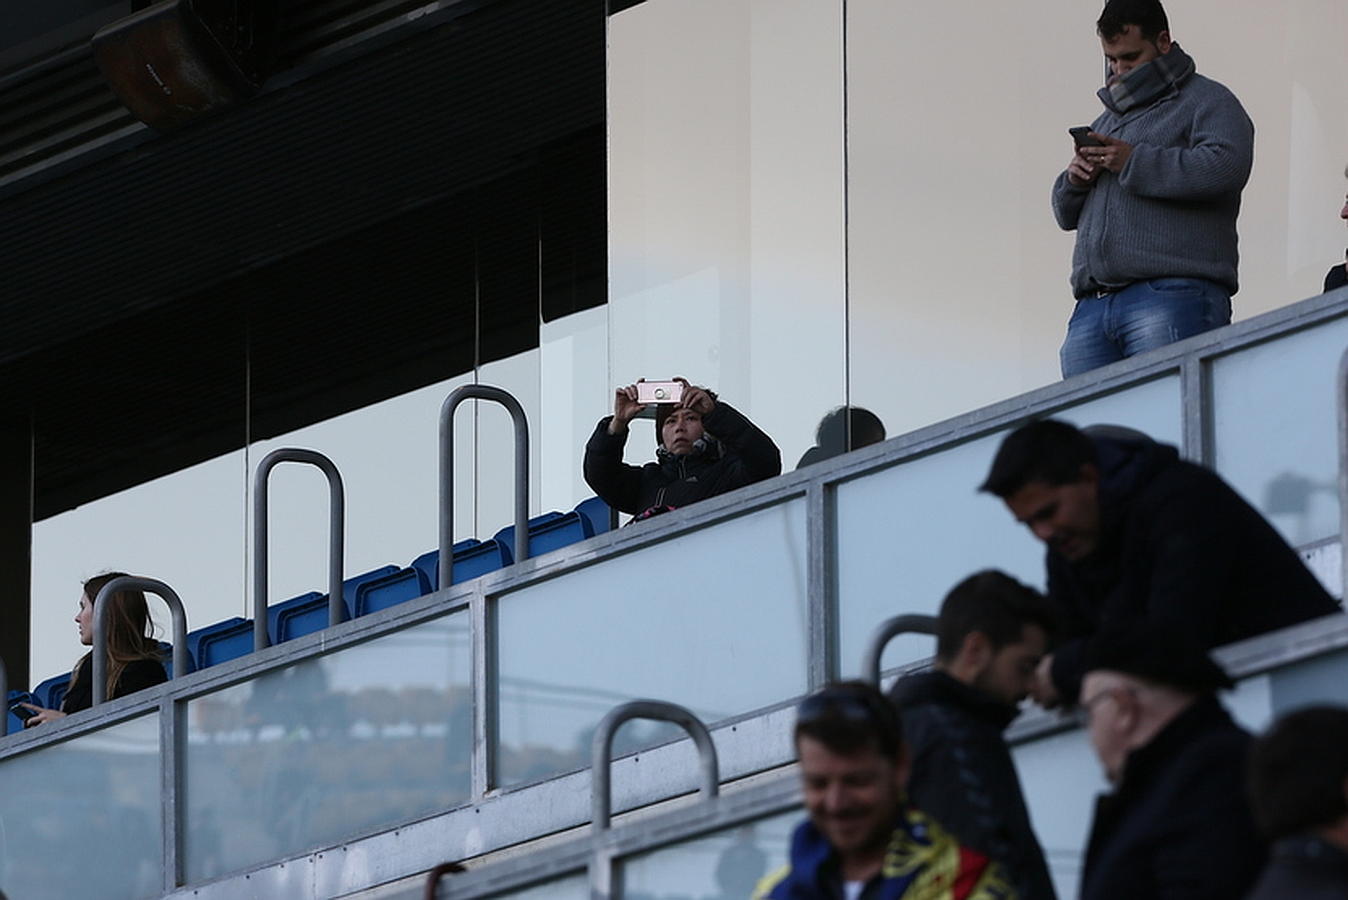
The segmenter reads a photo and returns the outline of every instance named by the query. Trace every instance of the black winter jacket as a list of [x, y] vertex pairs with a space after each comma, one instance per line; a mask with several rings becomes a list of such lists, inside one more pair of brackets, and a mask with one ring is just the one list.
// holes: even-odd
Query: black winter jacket
[[912, 804], [935, 818], [963, 844], [981, 852], [1002, 865], [1022, 900], [1056, 897], [1043, 852], [1032, 828], [1017, 773], [1003, 733], [1018, 711], [938, 670], [905, 676], [896, 683], [889, 694], [900, 710], [904, 738], [910, 752], [912, 769], [907, 787]]
[[729, 404], [718, 400], [713, 410], [701, 420], [705, 431], [716, 438], [701, 452], [678, 456], [662, 454], [662, 460], [635, 467], [621, 462], [628, 434], [610, 435], [607, 431], [611, 416], [601, 419], [585, 447], [584, 474], [587, 484], [611, 507], [635, 515], [656, 506], [680, 507], [778, 475], [781, 471], [780, 451], [769, 437]]
[[1080, 900], [1236, 900], [1251, 888], [1264, 862], [1265, 848], [1255, 830], [1244, 792], [1244, 767], [1251, 736], [1235, 724], [1214, 696], [1202, 697], [1161, 730], [1147, 745], [1132, 752], [1127, 758], [1117, 790], [1098, 798], [1083, 870]]
[[1273, 846], [1269, 863], [1248, 900], [1348, 900], [1348, 853], [1316, 837], [1306, 835], [1283, 839]]
[[1341, 610], [1274, 528], [1214, 472], [1180, 459], [1176, 448], [1142, 438], [1132, 440], [1094, 435], [1101, 478], [1099, 492], [1101, 531], [1099, 548], [1087, 559], [1074, 563], [1050, 549], [1047, 554], [1048, 594], [1059, 615], [1061, 644], [1054, 650], [1053, 681], [1065, 700], [1074, 701], [1079, 691], [1086, 640], [1097, 631], [1122, 624], [1144, 622], [1184, 632], [1208, 649]]

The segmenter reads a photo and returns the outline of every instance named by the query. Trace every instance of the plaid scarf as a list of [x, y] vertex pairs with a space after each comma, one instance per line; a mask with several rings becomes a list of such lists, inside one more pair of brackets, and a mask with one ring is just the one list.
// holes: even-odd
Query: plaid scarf
[[1162, 95], [1184, 82], [1196, 69], [1194, 62], [1177, 44], [1173, 44], [1168, 52], [1132, 70], [1122, 77], [1109, 83], [1098, 91], [1098, 95], [1105, 106], [1117, 114], [1122, 114], [1132, 109], [1148, 105]]

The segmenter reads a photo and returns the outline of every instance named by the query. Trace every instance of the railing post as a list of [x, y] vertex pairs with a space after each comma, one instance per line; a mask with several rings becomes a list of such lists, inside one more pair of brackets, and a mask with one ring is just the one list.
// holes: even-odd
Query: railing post
[[439, 570], [438, 589], [448, 588], [452, 583], [454, 495], [453, 461], [454, 457], [453, 416], [458, 406], [466, 399], [490, 400], [502, 404], [512, 416], [515, 437], [515, 560], [523, 560], [529, 557], [528, 513], [529, 495], [528, 491], [529, 447], [527, 418], [521, 404], [508, 392], [500, 388], [484, 385], [465, 385], [453, 391], [442, 404], [439, 422], [440, 452], [439, 479]]
[[270, 471], [280, 462], [296, 462], [315, 466], [323, 472], [328, 481], [330, 498], [328, 571], [329, 625], [336, 625], [346, 619], [342, 593], [344, 557], [344, 491], [341, 475], [330, 458], [316, 451], [297, 448], [281, 448], [266, 455], [259, 464], [254, 476], [254, 569], [253, 573], [254, 649], [259, 650], [270, 645], [267, 628], [268, 534], [268, 487]]
[[156, 594], [164, 600], [169, 607], [173, 622], [173, 642], [172, 657], [174, 678], [190, 673], [191, 665], [187, 650], [187, 619], [185, 609], [177, 593], [164, 582], [154, 579], [135, 576], [121, 576], [114, 578], [101, 588], [93, 601], [92, 697], [92, 705], [98, 705], [106, 700], [107, 647], [106, 643], [108, 598], [119, 591], [134, 590]]
[[1337, 375], [1336, 391], [1338, 443], [1338, 499], [1340, 515], [1340, 550], [1341, 554], [1340, 581], [1340, 596], [1348, 599], [1348, 348], [1340, 357]]
[[673, 723], [684, 729], [692, 739], [698, 750], [702, 777], [701, 793], [704, 800], [718, 796], [719, 780], [717, 752], [706, 725], [686, 708], [676, 704], [655, 700], [634, 700], [619, 706], [610, 711], [599, 724], [592, 741], [592, 832], [598, 836], [609, 829], [611, 815], [611, 781], [610, 762], [613, 738], [619, 726], [632, 719], [647, 719]]
[[937, 620], [934, 616], [922, 614], [905, 614], [890, 618], [881, 624], [872, 635], [863, 659], [861, 675], [878, 688], [881, 683], [881, 662], [884, 649], [892, 638], [905, 633], [936, 635]]

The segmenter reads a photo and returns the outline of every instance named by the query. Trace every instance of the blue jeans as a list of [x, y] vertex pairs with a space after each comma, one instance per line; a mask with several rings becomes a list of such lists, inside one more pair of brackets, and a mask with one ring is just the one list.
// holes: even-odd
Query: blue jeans
[[1113, 293], [1078, 300], [1059, 353], [1063, 377], [1067, 378], [1229, 323], [1231, 318], [1230, 294], [1221, 286], [1203, 279], [1164, 277], [1135, 283]]

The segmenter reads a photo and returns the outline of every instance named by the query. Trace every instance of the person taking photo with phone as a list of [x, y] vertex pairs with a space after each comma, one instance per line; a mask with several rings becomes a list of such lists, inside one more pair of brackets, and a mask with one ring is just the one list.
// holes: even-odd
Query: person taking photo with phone
[[[675, 378], [665, 391], [673, 402], [662, 403], [658, 391], [647, 391], [640, 382], [615, 389], [614, 414], [600, 420], [584, 451], [584, 477], [590, 488], [611, 507], [633, 515], [634, 522], [781, 474], [781, 453], [771, 438], [708, 388], [691, 385], [685, 378]], [[622, 461], [631, 421], [650, 405], [656, 406], [657, 460], [635, 467]]]

